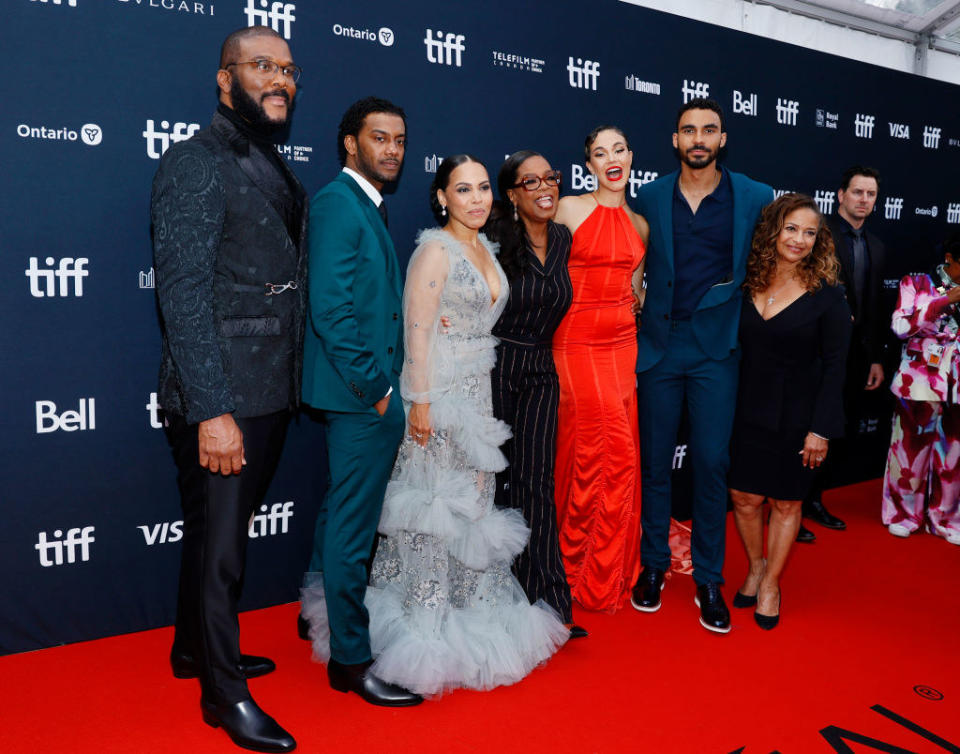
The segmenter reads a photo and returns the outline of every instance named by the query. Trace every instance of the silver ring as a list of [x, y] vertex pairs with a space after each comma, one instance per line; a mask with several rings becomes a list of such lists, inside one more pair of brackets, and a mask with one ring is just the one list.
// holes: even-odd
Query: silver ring
[[824, 459], [824, 457], [823, 456], [819, 456], [815, 459], [818, 461], [822, 462]]

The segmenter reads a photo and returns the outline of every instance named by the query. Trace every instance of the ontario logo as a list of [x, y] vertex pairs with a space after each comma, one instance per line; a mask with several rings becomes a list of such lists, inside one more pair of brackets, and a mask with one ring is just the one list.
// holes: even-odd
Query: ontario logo
[[53, 127], [43, 126], [32, 126], [28, 124], [22, 123], [17, 126], [17, 135], [22, 138], [31, 139], [75, 142], [79, 141], [89, 146], [97, 146], [103, 142], [103, 132], [100, 126], [94, 123], [86, 123], [76, 129], [66, 126]]

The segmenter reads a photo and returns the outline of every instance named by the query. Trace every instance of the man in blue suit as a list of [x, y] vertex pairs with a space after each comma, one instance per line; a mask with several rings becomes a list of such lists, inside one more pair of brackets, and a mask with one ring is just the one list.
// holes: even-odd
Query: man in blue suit
[[343, 171], [311, 200], [309, 224], [309, 320], [304, 343], [303, 402], [317, 410], [325, 425], [329, 472], [328, 488], [318, 514], [312, 558], [304, 582], [300, 633], [309, 630], [317, 657], [329, 658], [327, 669], [331, 687], [342, 692], [353, 691], [370, 703], [383, 706], [411, 706], [423, 700], [418, 696], [378, 678], [370, 672], [371, 650], [364, 597], [368, 580], [367, 563], [372, 553], [385, 490], [406, 423], [397, 385], [403, 361], [400, 266], [387, 227], [387, 216], [380, 191], [399, 176], [405, 151], [406, 127], [404, 110], [384, 100], [368, 97], [353, 104], [342, 117], [337, 137]]
[[739, 355], [737, 339], [743, 281], [754, 227], [763, 207], [773, 199], [772, 188], [717, 165], [717, 158], [726, 141], [723, 113], [716, 100], [699, 98], [687, 102], [679, 111], [673, 144], [681, 162], [680, 170], [642, 187], [638, 193], [639, 209], [651, 226], [646, 262], [646, 289], [638, 335], [638, 390], [641, 440], [642, 504], [641, 574], [632, 594], [632, 606], [643, 612], [659, 610], [665, 572], [670, 563], [669, 534], [672, 462], [683, 409], [686, 404], [690, 428], [689, 445], [693, 479], [692, 556], [701, 624], [709, 630], [723, 634], [730, 630], [730, 617], [720, 589], [724, 556], [729, 446], [737, 390]]

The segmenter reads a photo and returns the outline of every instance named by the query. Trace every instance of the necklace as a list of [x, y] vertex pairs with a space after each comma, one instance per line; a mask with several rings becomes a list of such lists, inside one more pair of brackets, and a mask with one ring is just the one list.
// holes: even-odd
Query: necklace
[[768, 306], [773, 304], [775, 300], [777, 295], [783, 291], [789, 284], [793, 278], [791, 277], [782, 285], [778, 288], [766, 299], [766, 303]]

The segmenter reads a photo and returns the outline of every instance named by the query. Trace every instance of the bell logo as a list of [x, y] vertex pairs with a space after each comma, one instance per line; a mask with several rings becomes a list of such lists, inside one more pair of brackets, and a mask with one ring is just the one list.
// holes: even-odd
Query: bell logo
[[[65, 257], [57, 261], [52, 257], [45, 257], [45, 263], [49, 269], [40, 269], [38, 257], [29, 257], [29, 266], [25, 272], [26, 277], [30, 280], [30, 292], [33, 297], [67, 297], [71, 296], [82, 297], [83, 293], [83, 278], [89, 276], [89, 272], [85, 269], [85, 265], [89, 263], [89, 258], [77, 258]], [[70, 280], [73, 282], [71, 295]]]
[[591, 90], [596, 91], [598, 86], [600, 62], [577, 58], [575, 64], [573, 56], [569, 56], [567, 69], [568, 71], [568, 82], [571, 87]]
[[152, 546], [158, 544], [174, 543], [180, 541], [183, 536], [182, 528], [183, 524], [182, 520], [171, 522], [163, 522], [152, 525], [141, 525], [137, 527], [142, 532], [147, 546]]
[[250, 538], [256, 538], [289, 533], [289, 519], [293, 517], [294, 501], [286, 502], [278, 502], [271, 505], [268, 513], [268, 508], [266, 504], [260, 506], [261, 513], [252, 517], [248, 532]]
[[80, 548], [80, 561], [85, 562], [90, 560], [90, 545], [95, 542], [94, 533], [96, 527], [90, 526], [69, 529], [64, 540], [62, 530], [54, 530], [53, 539], [48, 541], [46, 531], [40, 531], [37, 542], [34, 546], [39, 554], [39, 559], [41, 567], [49, 567], [75, 563], [77, 559], [77, 549]]
[[[196, 123], [175, 122], [171, 128], [170, 123], [166, 120], [160, 121], [160, 130], [155, 129], [154, 120], [147, 118], [145, 131], [141, 132], [146, 141], [147, 156], [153, 159], [159, 159], [171, 144], [186, 140], [200, 130], [200, 124]], [[156, 148], [159, 142], [159, 150]]]
[[445, 36], [441, 30], [433, 31], [427, 28], [424, 40], [426, 48], [426, 54], [428, 62], [450, 66], [454, 64], [457, 68], [462, 66], [462, 54], [465, 50], [465, 35], [448, 32]]
[[266, 0], [247, 0], [244, 12], [247, 18], [247, 26], [269, 26], [275, 31], [279, 33], [288, 41], [291, 37], [291, 27], [296, 18], [294, 14], [296, 8], [294, 3], [278, 2]]
[[875, 124], [875, 116], [857, 113], [855, 116], [855, 137], [862, 138], [872, 139], [873, 132]]
[[901, 214], [904, 203], [904, 199], [901, 197], [886, 197], [884, 205], [884, 215], [885, 219], [897, 220], [901, 219]]
[[941, 136], [941, 128], [938, 127], [924, 126], [923, 137], [923, 147], [934, 149], [938, 149]]
[[70, 410], [58, 415], [55, 402], [47, 400], [36, 401], [35, 406], [36, 434], [50, 433], [59, 430], [67, 432], [93, 430], [95, 429], [95, 398], [80, 399], [78, 410]]
[[583, 165], [577, 164], [571, 165], [571, 183], [570, 190], [594, 191], [597, 187], [597, 180], [595, 176], [586, 171]]
[[949, 224], [960, 224], [960, 203], [948, 203], [946, 211], [946, 222]]
[[822, 215], [828, 215], [832, 213], [835, 200], [835, 192], [831, 190], [824, 191], [818, 189], [815, 193], [814, 199]]
[[695, 98], [706, 98], [710, 96], [709, 91], [710, 85], [707, 83], [684, 79], [684, 82], [681, 90], [684, 104]]
[[780, 98], [778, 96], [776, 108], [776, 122], [782, 125], [796, 126], [799, 112], [799, 104], [797, 101]]
[[753, 93], [745, 97], [739, 90], [733, 90], [733, 112], [739, 114], [750, 116], [757, 116], [758, 112], [758, 101], [757, 94]]

